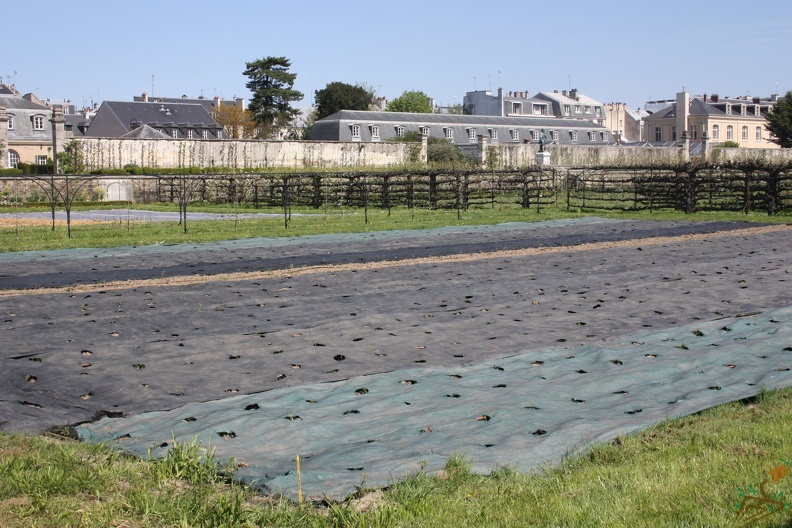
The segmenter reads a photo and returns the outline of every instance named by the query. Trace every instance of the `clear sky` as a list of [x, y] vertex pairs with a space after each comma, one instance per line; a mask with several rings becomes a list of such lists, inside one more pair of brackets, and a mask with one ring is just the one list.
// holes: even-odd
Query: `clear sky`
[[603, 103], [626, 102], [634, 109], [650, 99], [673, 98], [683, 87], [692, 94], [767, 96], [792, 90], [792, 4], [789, 0], [719, 1], [587, 1], [537, 2], [529, 0], [400, 0], [384, 2], [349, 0], [39, 0], [33, 2], [3, 1], [3, 46], [0, 55], [0, 76], [24, 93], [32, 92], [45, 99], [71, 99], [79, 106], [105, 100], [130, 101], [145, 91], [159, 97], [250, 97], [244, 74], [245, 63], [268, 56], [284, 56], [291, 60], [291, 71], [297, 74], [295, 87], [306, 95], [296, 106], [311, 105], [315, 91], [331, 82], [364, 83], [390, 100], [407, 90], [422, 90], [443, 106], [461, 102], [465, 92], [479, 89], [538, 92], [573, 88]]

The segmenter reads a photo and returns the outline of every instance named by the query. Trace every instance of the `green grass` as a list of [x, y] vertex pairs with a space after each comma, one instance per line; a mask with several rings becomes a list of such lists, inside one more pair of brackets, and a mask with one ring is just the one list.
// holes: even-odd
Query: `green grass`
[[[761, 213], [705, 212], [683, 215], [676, 211], [636, 212], [569, 211], [554, 207], [526, 210], [511, 204], [482, 206], [462, 211], [443, 209], [435, 210], [399, 207], [388, 212], [377, 208], [369, 209], [367, 216], [362, 209], [323, 209], [295, 208], [287, 229], [281, 209], [236, 208], [232, 206], [201, 206], [188, 209], [188, 232], [184, 233], [183, 227], [176, 222], [150, 222], [121, 220], [112, 223], [71, 225], [72, 238], [68, 238], [66, 226], [60, 225], [52, 232], [50, 225], [25, 226], [16, 224], [12, 219], [0, 228], [0, 252], [75, 248], [84, 247], [112, 247], [163, 244], [195, 243], [255, 237], [290, 237], [307, 235], [411, 229], [422, 229], [458, 225], [489, 225], [506, 222], [531, 222], [583, 216], [596, 216], [621, 219], [638, 219], [733, 220], [774, 223], [789, 223], [792, 219], [790, 214], [771, 216]], [[265, 219], [191, 220], [190, 213], [199, 211], [228, 213], [265, 212], [278, 214], [278, 217]], [[177, 211], [175, 205], [152, 204], [144, 208], [159, 211]]]
[[[0, 434], [0, 526], [9, 528], [34, 526], [139, 527], [204, 526], [208, 527], [267, 526], [366, 527], [657, 526], [735, 526], [740, 490], [759, 485], [770, 470], [792, 460], [792, 389], [763, 392], [753, 401], [729, 403], [689, 417], [673, 420], [570, 457], [556, 467], [546, 467], [528, 475], [504, 466], [487, 475], [471, 474], [468, 461], [459, 455], [450, 459], [443, 474], [435, 476], [419, 473], [386, 489], [370, 509], [360, 512], [353, 500], [300, 505], [282, 498], [264, 498], [233, 481], [233, 465], [219, 467], [211, 452], [192, 443], [177, 444], [166, 460], [144, 461], [115, 453], [104, 447], [48, 437]], [[792, 505], [750, 526], [769, 527], [792, 526]], [[792, 474], [767, 486], [767, 492], [792, 494]]]

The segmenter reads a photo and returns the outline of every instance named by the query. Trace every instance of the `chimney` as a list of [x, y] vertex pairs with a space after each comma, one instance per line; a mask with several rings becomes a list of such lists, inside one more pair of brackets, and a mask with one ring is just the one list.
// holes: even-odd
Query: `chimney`
[[578, 90], [577, 88], [570, 90], [570, 93], [569, 97], [576, 100], [580, 100], [578, 98]]
[[712, 94], [711, 97], [712, 102], [714, 103], [718, 103], [719, 101], [719, 95], [717, 94]]
[[83, 108], [82, 112], [85, 119], [88, 119], [90, 114], [90, 108], [84, 107], [86, 108]]
[[214, 106], [217, 108], [221, 107], [220, 106], [220, 102], [221, 100], [219, 96], [215, 96], [214, 99]]
[[143, 102], [148, 102], [148, 96], [147, 92], [144, 91], [142, 95]]
[[708, 98], [706, 92], [703, 96], [703, 102], [706, 103], [708, 102]]
[[498, 90], [498, 96], [499, 98], [503, 98], [504, 94], [504, 89], [501, 87], [499, 87]]
[[755, 104], [760, 104], [761, 101], [759, 97], [754, 97], [752, 101]]

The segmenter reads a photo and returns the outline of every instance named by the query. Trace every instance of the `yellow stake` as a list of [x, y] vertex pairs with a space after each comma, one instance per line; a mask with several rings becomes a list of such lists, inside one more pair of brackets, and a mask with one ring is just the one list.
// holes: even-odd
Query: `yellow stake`
[[300, 457], [298, 454], [296, 457], [297, 479], [298, 489], [298, 502], [301, 506], [303, 501], [302, 497], [301, 480]]

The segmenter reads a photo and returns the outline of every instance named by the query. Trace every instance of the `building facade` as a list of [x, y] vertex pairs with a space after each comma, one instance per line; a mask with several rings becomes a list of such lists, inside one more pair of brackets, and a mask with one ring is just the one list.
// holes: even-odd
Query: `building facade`
[[373, 142], [385, 141], [416, 134], [445, 139], [458, 146], [476, 144], [479, 136], [484, 136], [490, 144], [538, 143], [544, 131], [546, 144], [571, 145], [607, 145], [613, 143], [611, 135], [606, 127], [586, 120], [561, 119], [553, 117], [510, 117], [479, 115], [435, 114], [359, 111], [343, 110], [314, 123], [308, 139], [330, 141]]
[[695, 143], [707, 140], [713, 145], [728, 142], [733, 142], [744, 148], [780, 148], [777, 144], [771, 141], [772, 137], [766, 129], [766, 114], [777, 102], [778, 96], [774, 95], [769, 98], [748, 97], [730, 98], [721, 98], [717, 94], [691, 98], [687, 92], [679, 92], [674, 103], [644, 118], [645, 141], [655, 145], [667, 145], [686, 140]]
[[87, 125], [84, 133], [84, 137], [121, 137], [145, 124], [173, 139], [193, 139], [214, 140], [227, 139], [222, 126], [217, 123], [201, 104], [174, 103], [104, 101]]
[[[0, 84], [0, 161], [0, 167], [16, 167], [19, 163], [38, 164], [46, 164], [53, 156], [52, 124], [50, 120], [53, 115], [52, 109], [22, 97], [12, 86]], [[63, 137], [62, 126], [60, 124], [60, 135], [59, 139]]]

